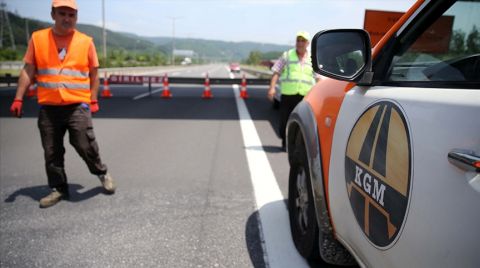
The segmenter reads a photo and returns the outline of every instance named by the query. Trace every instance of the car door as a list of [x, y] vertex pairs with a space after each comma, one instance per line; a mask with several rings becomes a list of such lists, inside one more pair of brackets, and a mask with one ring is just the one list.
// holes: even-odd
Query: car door
[[374, 75], [373, 86], [356, 86], [347, 92], [338, 115], [332, 147], [329, 178], [330, 210], [337, 237], [369, 267], [477, 267], [480, 263], [480, 174], [480, 34], [480, 1], [426, 1], [416, 13], [415, 17], [409, 20], [386, 45], [374, 61], [373, 69]]

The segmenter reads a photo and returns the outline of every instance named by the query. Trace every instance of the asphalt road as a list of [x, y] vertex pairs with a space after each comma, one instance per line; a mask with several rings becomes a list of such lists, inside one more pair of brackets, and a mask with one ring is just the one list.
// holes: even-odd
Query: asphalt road
[[[100, 100], [100, 111], [94, 115], [94, 127], [102, 158], [119, 186], [115, 195], [105, 195], [97, 178], [89, 173], [86, 166], [65, 138], [66, 150], [65, 165], [70, 184], [71, 198], [47, 209], [39, 209], [38, 200], [49, 192], [44, 168], [43, 155], [36, 120], [38, 106], [35, 99], [24, 100], [25, 113], [22, 119], [11, 118], [8, 111], [15, 88], [0, 88], [0, 267], [282, 267], [281, 263], [288, 263], [289, 254], [279, 254], [273, 262], [267, 258], [264, 231], [260, 227], [260, 219], [251, 178], [251, 167], [247, 159], [245, 146], [234, 91], [231, 86], [212, 86], [213, 99], [202, 100], [203, 85], [172, 85], [173, 99], [160, 99], [161, 85], [153, 88], [153, 95], [145, 95], [149, 88], [141, 86], [111, 85], [112, 98]], [[288, 165], [286, 153], [280, 150], [280, 141], [276, 134], [278, 115], [266, 98], [267, 87], [263, 86], [248, 88], [249, 98], [244, 101], [261, 142], [260, 148], [252, 148], [265, 153], [282, 196], [287, 197]], [[232, 77], [226, 65], [211, 65], [170, 71], [169, 76], [203, 76], [207, 71], [211, 77]], [[288, 227], [288, 218], [277, 224]], [[276, 205], [284, 208], [285, 200], [279, 200]], [[163, 75], [164, 70], [147, 75]], [[289, 234], [284, 234], [288, 243]]]

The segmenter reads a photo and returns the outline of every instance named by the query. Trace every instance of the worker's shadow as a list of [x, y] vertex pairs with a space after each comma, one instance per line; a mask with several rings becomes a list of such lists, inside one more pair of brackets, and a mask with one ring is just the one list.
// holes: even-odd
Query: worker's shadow
[[[5, 200], [6, 203], [11, 203], [15, 201], [18, 196], [25, 196], [37, 201], [49, 194], [51, 190], [48, 186], [44, 185], [45, 186], [37, 186], [25, 188], [20, 189], [11, 194]], [[69, 190], [70, 196], [67, 201], [72, 202], [80, 202], [91, 198], [99, 194], [104, 193], [104, 189], [101, 186], [90, 189], [86, 191], [81, 191], [84, 187], [78, 184], [69, 184]]]

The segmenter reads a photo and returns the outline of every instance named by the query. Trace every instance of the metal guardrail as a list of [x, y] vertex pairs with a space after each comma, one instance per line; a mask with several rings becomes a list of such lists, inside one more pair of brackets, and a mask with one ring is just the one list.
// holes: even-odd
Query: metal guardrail
[[[123, 75], [127, 72], [134, 76], [155, 77], [157, 80], [162, 78], [159, 76], [151, 76], [144, 74], [152, 70], [157, 70], [159, 67], [132, 67], [128, 68], [122, 67], [124, 68], [103, 68], [98, 71], [104, 74], [107, 73], [110, 75]], [[260, 70], [255, 68], [251, 68], [247, 66], [241, 66], [243, 71], [259, 77], [260, 78], [253, 78], [247, 79], [247, 85], [269, 85], [272, 72], [269, 70]], [[169, 77], [169, 83], [176, 84], [204, 84], [204, 78], [190, 77]], [[214, 78], [210, 78], [210, 84], [217, 85], [226, 85], [239, 84], [242, 82], [240, 78], [235, 79], [225, 78]], [[10, 86], [13, 84], [17, 84], [18, 80], [18, 76], [13, 76], [8, 73], [0, 77], [0, 86], [5, 85]], [[100, 81], [103, 85], [104, 76], [100, 74]], [[180, 66], [177, 68], [181, 69], [184, 66]], [[112, 83], [112, 82], [109, 78], [109, 82]], [[134, 74], [138, 72], [138, 75]], [[144, 82], [148, 84], [148, 81]], [[118, 82], [113, 84], [119, 84]]]
[[[205, 78], [189, 77], [169, 77], [167, 81], [171, 84], [197, 84], [201, 85], [205, 83]], [[239, 78], [231, 79], [229, 78], [209, 78], [210, 84], [213, 85], [226, 85], [241, 84], [243, 79]], [[147, 80], [142, 80], [137, 83], [133, 82], [114, 82], [109, 79], [109, 83], [114, 84], [127, 84], [162, 83], [163, 76], [146, 76]], [[18, 80], [19, 76], [11, 76], [8, 75], [4, 76], [0, 76], [0, 84], [7, 84], [8, 87], [12, 84], [16, 84]], [[247, 85], [269, 85], [270, 81], [269, 79], [251, 78], [246, 80]], [[103, 78], [100, 78], [100, 82], [103, 84]], [[147, 79], [152, 78], [154, 79]]]
[[12, 84], [16, 84], [18, 81], [18, 76], [12, 76], [9, 74], [7, 74], [3, 76], [0, 76], [0, 84], [7, 84], [7, 86], [10, 86]]
[[[168, 83], [189, 84], [202, 84], [205, 82], [205, 78], [199, 78], [177, 77], [170, 77], [168, 81], [170, 82]], [[241, 78], [236, 78], [232, 79], [228, 78], [209, 78], [210, 84], [217, 85], [228, 85], [239, 84], [243, 83]], [[269, 85], [270, 81], [269, 79], [251, 78], [250, 79], [246, 79], [246, 84], [249, 85]]]
[[247, 67], [242, 66], [242, 70], [253, 75], [257, 76], [261, 79], [271, 79], [271, 77], [273, 74], [274, 73], [270, 70], [261, 70], [253, 68]]
[[[12, 85], [16, 85], [18, 81], [19, 77], [17, 76], [12, 76], [8, 74], [7, 74], [3, 76], [0, 76], [0, 87], [6, 84], [7, 87], [10, 87]], [[100, 82], [103, 83], [104, 78], [100, 78]]]
[[[151, 84], [159, 84], [164, 82], [164, 76], [143, 76], [121, 75], [110, 75], [108, 81], [111, 84]], [[168, 84], [204, 84], [206, 79], [207, 78], [193, 77], [168, 77]], [[213, 77], [208, 79], [211, 85], [226, 85], [241, 84], [243, 79], [239, 78], [217, 78]], [[270, 81], [269, 79], [249, 78], [251, 79], [245, 79], [246, 85], [268, 85]]]

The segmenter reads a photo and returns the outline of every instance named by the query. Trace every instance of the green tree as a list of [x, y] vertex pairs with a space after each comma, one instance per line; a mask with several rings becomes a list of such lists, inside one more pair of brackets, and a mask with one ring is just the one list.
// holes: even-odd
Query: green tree
[[470, 53], [476, 53], [480, 52], [480, 35], [475, 25], [474, 25], [471, 32], [469, 34], [467, 38], [466, 44], [467, 52]]
[[251, 51], [249, 54], [248, 59], [247, 57], [246, 63], [252, 65], [258, 65], [261, 61], [262, 57], [262, 53], [259, 51]]
[[460, 53], [465, 51], [465, 36], [466, 36], [465, 32], [464, 32], [460, 30], [457, 30], [453, 32], [450, 45], [450, 50], [453, 52]]
[[279, 58], [282, 54], [284, 52], [278, 51], [273, 51], [271, 52], [267, 52], [262, 54], [262, 60], [275, 60]]
[[4, 49], [0, 49], [0, 61], [10, 61], [21, 60], [22, 57], [19, 51], [8, 48]]

